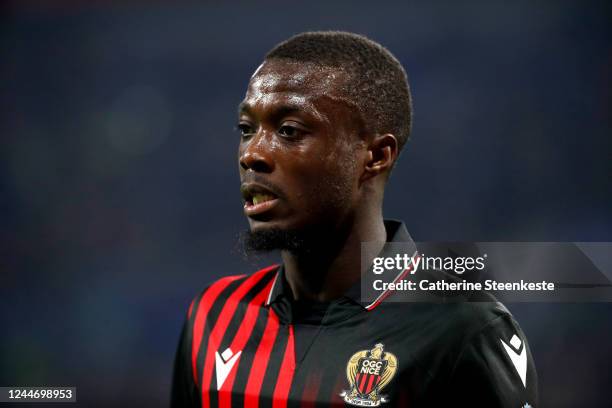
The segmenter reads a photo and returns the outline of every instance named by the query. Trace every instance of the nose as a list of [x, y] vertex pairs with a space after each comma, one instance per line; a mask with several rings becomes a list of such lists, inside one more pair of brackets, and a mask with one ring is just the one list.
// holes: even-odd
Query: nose
[[255, 172], [269, 173], [273, 171], [274, 167], [274, 162], [267, 142], [262, 132], [259, 132], [250, 139], [245, 145], [240, 154], [239, 161], [241, 169], [246, 171], [251, 170]]

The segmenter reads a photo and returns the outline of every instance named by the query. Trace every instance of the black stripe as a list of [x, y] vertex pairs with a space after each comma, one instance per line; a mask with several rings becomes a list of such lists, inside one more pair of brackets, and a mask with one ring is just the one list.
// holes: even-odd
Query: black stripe
[[186, 371], [188, 371], [186, 378], [190, 378], [191, 390], [191, 397], [192, 401], [197, 401], [199, 407], [201, 405], [201, 396], [198, 388], [193, 380], [192, 356], [193, 336], [193, 332], [196, 313], [197, 311], [205, 291], [202, 291], [193, 301], [193, 305], [191, 308], [191, 315], [187, 317], [187, 324], [185, 334], [186, 338], [184, 339], [182, 357], [184, 360], [184, 366]]
[[232, 393], [232, 406], [239, 407], [244, 406], [244, 396], [249, 377], [256, 352], [264, 334], [264, 330], [268, 322], [269, 314], [267, 308], [261, 307], [258, 313], [256, 322], [250, 337], [245, 346], [238, 369]]
[[280, 324], [278, 334], [276, 338], [271, 352], [269, 361], [262, 385], [260, 392], [260, 396], [259, 400], [262, 407], [271, 406], [272, 402], [272, 397], [278, 378], [289, 336], [289, 326], [287, 325]]
[[245, 278], [240, 278], [230, 283], [220, 294], [211, 307], [207, 315], [201, 342], [199, 350], [198, 350], [196, 367], [197, 367], [198, 384], [201, 392], [202, 384], [202, 377], [209, 337], [214, 326], [215, 325], [227, 298], [244, 282]]
[[[267, 273], [265, 277], [264, 275], [257, 284], [246, 293], [241, 302], [237, 307], [226, 330], [223, 334], [222, 338], [219, 344], [218, 350], [221, 352], [231, 345], [238, 330], [244, 319], [248, 304], [252, 301], [255, 296], [261, 292], [274, 276], [273, 274]], [[218, 406], [218, 395], [215, 371], [213, 366], [213, 374], [210, 386], [210, 406], [213, 407]], [[238, 350], [232, 350], [235, 354]], [[234, 404], [232, 398], [232, 406], [236, 406]]]
[[229, 347], [242, 323], [245, 316], [248, 304], [263, 290], [273, 277], [270, 273], [266, 276], [262, 277], [260, 281], [246, 294], [242, 301], [238, 306], [219, 344], [219, 349], [222, 351]]

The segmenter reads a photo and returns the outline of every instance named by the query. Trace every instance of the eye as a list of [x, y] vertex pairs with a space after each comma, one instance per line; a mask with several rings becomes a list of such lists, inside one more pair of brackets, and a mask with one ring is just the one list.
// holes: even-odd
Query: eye
[[252, 126], [247, 123], [239, 123], [237, 126], [237, 130], [240, 132], [242, 137], [248, 137], [254, 134], [255, 130]]
[[285, 137], [292, 138], [297, 137], [299, 134], [299, 129], [293, 126], [287, 125], [283, 125], [285, 126], [281, 126], [278, 132], [280, 135]]
[[296, 139], [300, 138], [308, 132], [302, 125], [296, 122], [292, 121], [284, 121], [279, 128], [277, 133], [282, 137], [289, 139]]

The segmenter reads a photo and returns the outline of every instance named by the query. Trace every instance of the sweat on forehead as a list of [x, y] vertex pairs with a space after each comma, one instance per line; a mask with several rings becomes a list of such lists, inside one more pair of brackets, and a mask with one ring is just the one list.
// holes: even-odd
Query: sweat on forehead
[[307, 92], [316, 95], [341, 96], [337, 94], [346, 86], [349, 81], [347, 73], [340, 69], [311, 63], [298, 62], [287, 60], [272, 60], [267, 61], [260, 65], [252, 76], [249, 85], [249, 90], [253, 91], [256, 90], [262, 92]]
[[348, 89], [351, 83], [351, 76], [347, 74], [345, 70], [337, 67], [323, 66], [319, 64], [280, 59], [273, 60], [267, 60], [258, 67], [252, 76], [249, 84], [246, 97], [239, 109], [248, 108], [249, 105], [265, 100], [273, 94], [285, 93], [288, 98], [293, 101], [297, 100], [323, 103], [331, 102], [336, 104], [336, 109], [347, 109], [353, 117], [353, 124], [359, 127], [363, 127], [364, 119], [360, 108], [350, 96]]

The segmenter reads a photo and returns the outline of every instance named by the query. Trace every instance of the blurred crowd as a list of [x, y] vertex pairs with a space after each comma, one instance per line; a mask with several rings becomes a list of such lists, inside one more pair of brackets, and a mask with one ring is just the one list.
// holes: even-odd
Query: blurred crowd
[[[414, 131], [390, 180], [385, 205], [387, 217], [404, 219], [415, 241], [612, 241], [611, 189], [611, 9], [608, 2], [552, 2], [335, 2], [313, 1], [290, 8], [283, 2], [207, 4], [203, 3], [104, 5], [61, 1], [51, 5], [26, 0], [4, 8], [0, 26], [0, 385], [76, 385], [78, 401], [104, 405], [123, 402], [167, 406], [172, 357], [189, 300], [211, 281], [226, 274], [249, 273], [269, 259], [244, 260], [236, 236], [246, 227], [238, 188], [236, 110], [250, 76], [269, 48], [294, 33], [317, 29], [338, 29], [362, 33], [387, 46], [407, 68], [414, 99]], [[509, 305], [528, 336], [539, 372], [543, 406], [610, 406], [606, 388], [612, 381], [608, 364], [612, 359], [612, 304], [532, 304]]]

